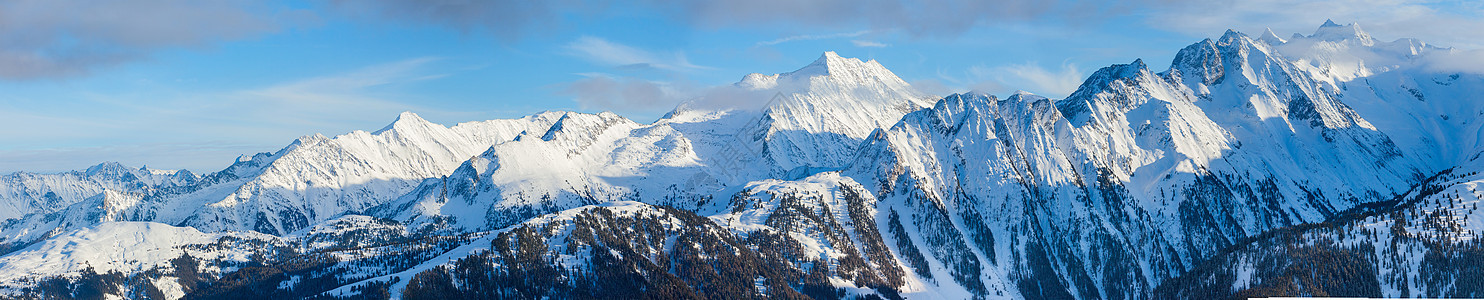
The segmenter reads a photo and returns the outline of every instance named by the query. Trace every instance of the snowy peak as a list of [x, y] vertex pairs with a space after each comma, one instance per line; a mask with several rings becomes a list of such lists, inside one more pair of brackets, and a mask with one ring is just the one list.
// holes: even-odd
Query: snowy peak
[[968, 93], [955, 94], [947, 96], [938, 101], [931, 110], [922, 110], [914, 112], [903, 118], [905, 123], [907, 119], [918, 119], [922, 116], [928, 116], [927, 122], [943, 128], [956, 128], [968, 118], [992, 117], [999, 101], [995, 96], [979, 92], [966, 92]]
[[[1071, 118], [1085, 112], [1089, 112], [1094, 101], [1103, 101], [1099, 95], [1109, 92], [1114, 92], [1140, 86], [1140, 81], [1147, 81], [1154, 78], [1147, 65], [1141, 59], [1137, 59], [1129, 64], [1117, 64], [1102, 68], [1090, 75], [1079, 88], [1066, 98], [1057, 102], [1056, 107], [1064, 117]], [[1112, 105], [1122, 107], [1129, 103], [1112, 103]], [[1196, 45], [1209, 44], [1209, 39]]]
[[1200, 42], [1188, 46], [1177, 53], [1171, 65], [1172, 69], [1177, 71], [1189, 81], [1210, 85], [1221, 82], [1225, 75], [1224, 60], [1216, 44], [1208, 38]]
[[826, 76], [838, 82], [864, 84], [879, 82], [893, 87], [906, 85], [906, 83], [875, 60], [864, 61], [854, 58], [845, 58], [832, 51], [826, 51], [819, 58], [810, 64], [793, 72], [780, 75], [795, 80], [806, 80], [818, 76]]
[[739, 87], [750, 90], [761, 90], [774, 88], [777, 84], [778, 75], [766, 75], [759, 73], [752, 73], [747, 75], [735, 85]]
[[[1033, 102], [1042, 100], [1046, 100], [1047, 98], [1036, 94], [1021, 90], [1017, 90], [1009, 96], [1006, 100], [1014, 102]], [[1143, 61], [1135, 61], [1141, 63]]]
[[837, 72], [845, 71], [852, 68], [858, 67], [861, 63], [858, 59], [850, 58], [844, 58], [840, 56], [835, 52], [831, 51], [826, 51], [817, 59], [810, 64], [791, 73], [791, 74], [808, 75], [830, 75], [832, 71]]
[[130, 173], [131, 169], [117, 162], [105, 162], [89, 167], [85, 172], [89, 175], [120, 175]]
[[1258, 39], [1273, 46], [1284, 44], [1288, 41], [1280, 37], [1269, 28], [1265, 28], [1264, 33]]
[[[956, 114], [974, 107], [978, 107], [993, 108], [995, 103], [999, 101], [995, 96], [979, 92], [966, 92], [968, 93], [955, 94], [947, 96], [936, 103], [933, 109], [941, 114]], [[947, 119], [955, 119], [953, 118], [944, 118]]]
[[613, 113], [607, 111], [596, 114], [573, 113], [571, 112], [566, 113], [551, 126], [540, 138], [544, 141], [551, 141], [564, 138], [569, 139], [577, 139], [590, 138], [600, 132], [616, 124], [625, 124], [638, 125], [628, 119]]
[[1351, 23], [1347, 25], [1340, 25], [1330, 20], [1326, 20], [1326, 22], [1317, 29], [1315, 33], [1309, 36], [1309, 38], [1332, 42], [1353, 41], [1363, 45], [1369, 46], [1375, 43], [1374, 39], [1367, 33], [1356, 23]]
[[396, 121], [402, 121], [404, 120], [418, 122], [427, 122], [416, 114], [410, 111], [405, 111], [400, 113]]
[[441, 125], [434, 124], [422, 118], [416, 114], [410, 111], [404, 111], [390, 124], [383, 128], [372, 133], [374, 135], [378, 135], [384, 132], [395, 130], [400, 130], [404, 131], [411, 130], [419, 130], [437, 125], [437, 126], [442, 127]]
[[[786, 95], [793, 94], [810, 98], [843, 98], [836, 100], [868, 101], [889, 100], [893, 102], [903, 99], [910, 100], [921, 106], [931, 105], [925, 99], [930, 97], [915, 90], [911, 86], [875, 60], [862, 61], [856, 58], [843, 57], [832, 51], [823, 53], [819, 58], [807, 65], [791, 72], [769, 75], [754, 73], [746, 75], [733, 86], [748, 91], [737, 94], [749, 97], [768, 97], [778, 93]], [[696, 106], [703, 106], [709, 99], [698, 99], [698, 105], [684, 104], [681, 107]]]
[[1141, 59], [1137, 59], [1129, 64], [1117, 64], [1102, 68], [1092, 74], [1068, 99], [1076, 98], [1076, 95], [1088, 93], [1095, 93], [1104, 89], [1110, 84], [1119, 81], [1135, 80], [1141, 76], [1150, 73], [1147, 66]]

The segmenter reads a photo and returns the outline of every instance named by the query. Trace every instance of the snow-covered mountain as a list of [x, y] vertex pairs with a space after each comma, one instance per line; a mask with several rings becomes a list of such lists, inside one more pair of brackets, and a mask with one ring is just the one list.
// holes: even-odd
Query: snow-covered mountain
[[1269, 30], [1256, 37], [1233, 31], [1179, 50], [1167, 71], [1152, 70], [1141, 60], [1099, 69], [1065, 100], [1020, 93], [1000, 97], [978, 93], [930, 96], [916, 90], [877, 62], [845, 58], [830, 52], [796, 71], [771, 75], [753, 74], [686, 104], [648, 125], [610, 113], [549, 112], [518, 119], [472, 122], [446, 128], [405, 112], [382, 131], [302, 137], [280, 151], [243, 157], [223, 171], [201, 175], [104, 164], [84, 172], [10, 175], [0, 182], [0, 236], [0, 294], [25, 297], [108, 295], [162, 298], [387, 298], [639, 298], [1213, 298], [1257, 296], [1389, 296], [1480, 297], [1477, 228], [1484, 215], [1474, 209], [1484, 106], [1484, 74], [1447, 65], [1463, 53], [1407, 38], [1383, 43], [1356, 26], [1327, 22], [1312, 34], [1282, 38]]
[[25, 172], [18, 172], [0, 177], [0, 222], [18, 218], [27, 213], [34, 212], [50, 212], [58, 210], [70, 204], [101, 193], [106, 190], [147, 193], [157, 190], [193, 185], [200, 179], [197, 175], [185, 170], [176, 171], [141, 168], [129, 168], [115, 162], [107, 162], [90, 167], [86, 170], [52, 174], [40, 174]]
[[535, 216], [584, 205], [623, 200], [641, 201], [705, 212], [719, 210], [737, 187], [753, 180], [769, 178], [798, 178], [823, 170], [838, 170], [851, 160], [861, 142], [875, 129], [885, 128], [905, 114], [922, 107], [924, 96], [875, 61], [863, 62], [827, 52], [818, 60], [794, 72], [771, 75], [750, 74], [733, 86], [729, 94], [747, 99], [727, 99], [759, 106], [719, 106], [718, 99], [700, 99], [682, 106], [653, 124], [642, 125], [610, 113], [595, 114], [565, 113], [549, 130], [529, 132], [510, 142], [497, 144], [445, 177], [426, 180], [413, 192], [392, 203], [367, 211], [373, 215], [422, 224], [430, 222], [466, 230], [487, 230], [511, 225]]
[[[22, 215], [0, 225], [0, 249], [13, 249], [68, 231], [113, 221], [145, 221], [192, 227], [206, 231], [253, 231], [274, 234], [291, 232], [348, 212], [361, 210], [384, 203], [407, 192], [424, 179], [449, 173], [460, 163], [493, 144], [509, 140], [528, 131], [545, 130], [558, 120], [560, 113], [545, 113], [518, 119], [471, 122], [448, 127], [432, 123], [406, 111], [387, 127], [374, 132], [358, 131], [330, 138], [318, 134], [302, 137], [280, 151], [241, 157], [227, 169], [197, 177], [185, 171], [173, 172], [128, 169], [116, 164], [103, 164], [82, 172], [41, 175], [18, 173], [6, 177], [7, 188], [22, 196], [5, 199], [5, 203], [20, 208], [11, 213]], [[47, 195], [38, 200], [27, 198], [37, 194]], [[89, 192], [96, 196], [73, 198]]]

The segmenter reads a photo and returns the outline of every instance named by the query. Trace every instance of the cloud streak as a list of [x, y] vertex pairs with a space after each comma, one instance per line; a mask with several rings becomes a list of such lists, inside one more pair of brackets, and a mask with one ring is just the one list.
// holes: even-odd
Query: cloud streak
[[688, 94], [685, 87], [678, 87], [668, 82], [646, 80], [632, 77], [616, 77], [611, 75], [593, 73], [595, 74], [583, 74], [585, 78], [566, 84], [562, 88], [561, 93], [570, 96], [584, 109], [596, 109], [623, 112], [646, 112], [671, 108], [685, 99]]
[[913, 84], [925, 84], [925, 91], [937, 91], [941, 93], [955, 91], [970, 90], [995, 94], [1007, 94], [1020, 90], [1026, 91], [1052, 98], [1059, 98], [1067, 96], [1079, 87], [1086, 76], [1075, 63], [1065, 62], [1054, 68], [1046, 68], [1035, 62], [1020, 63], [994, 67], [980, 65], [967, 68], [961, 76], [942, 71], [937, 72], [937, 80], [921, 80]]
[[571, 51], [573, 56], [587, 60], [594, 63], [611, 67], [634, 68], [651, 68], [672, 71], [680, 71], [704, 69], [709, 68], [692, 64], [681, 53], [665, 54], [660, 54], [606, 40], [601, 38], [589, 36], [583, 36], [567, 44], [566, 48]]
[[789, 42], [807, 40], [839, 39], [840, 38], [852, 38], [862, 36], [871, 32], [864, 30], [862, 31], [843, 33], [816, 35], [800, 35], [790, 36], [768, 41], [763, 41], [756, 44], [755, 47], [767, 46], [771, 46]]
[[1068, 96], [1078, 88], [1086, 76], [1078, 68], [1074, 63], [1064, 63], [1056, 69], [1050, 69], [1044, 68], [1033, 62], [1028, 62], [1024, 64], [1017, 64], [996, 68], [996, 80], [1004, 83], [1009, 86], [1026, 86], [1028, 91], [1039, 93], [1045, 96], [1058, 98]]

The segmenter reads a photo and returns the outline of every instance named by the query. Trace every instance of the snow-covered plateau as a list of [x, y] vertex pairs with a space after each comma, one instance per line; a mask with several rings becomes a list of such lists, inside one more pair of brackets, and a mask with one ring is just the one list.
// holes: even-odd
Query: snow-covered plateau
[[1282, 296], [1357, 297], [1484, 297], [1484, 213], [1476, 209], [1484, 193], [1484, 72], [1453, 69], [1446, 63], [1468, 53], [1409, 39], [1381, 42], [1354, 25], [1325, 24], [1311, 35], [1246, 34], [1234, 31], [1181, 48], [1167, 70], [1152, 70], [1141, 60], [1100, 68], [1065, 100], [1019, 92], [1003, 97], [974, 92], [936, 97], [916, 89], [877, 62], [841, 57], [830, 51], [797, 71], [770, 75], [750, 74], [719, 92], [684, 103], [648, 125], [611, 113], [544, 112], [521, 118], [440, 125], [406, 111], [381, 130], [301, 137], [278, 151], [243, 156], [221, 171], [204, 174], [100, 164], [86, 170], [54, 174], [18, 173], [0, 176], [0, 298], [375, 298], [379, 299], [600, 298], [979, 299], [983, 298], [1176, 299]]

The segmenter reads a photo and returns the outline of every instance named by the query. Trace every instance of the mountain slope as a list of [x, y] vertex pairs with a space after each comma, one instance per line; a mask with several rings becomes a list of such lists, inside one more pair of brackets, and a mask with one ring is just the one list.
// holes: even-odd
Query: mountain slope
[[1284, 228], [1227, 249], [1185, 274], [1161, 285], [1154, 296], [1161, 298], [1221, 298], [1278, 296], [1357, 297], [1379, 297], [1475, 298], [1484, 295], [1484, 282], [1478, 281], [1484, 269], [1477, 258], [1484, 250], [1479, 242], [1480, 232], [1484, 232], [1484, 212], [1478, 211], [1481, 162], [1476, 155], [1463, 165], [1443, 171], [1407, 193], [1380, 205], [1355, 209], [1344, 216], [1320, 223]]
[[1230, 31], [1219, 40], [1205, 40], [1180, 51], [1168, 72], [1152, 73], [1141, 61], [1099, 69], [1069, 98], [1055, 101], [1020, 93], [1004, 100], [974, 94], [949, 96], [932, 109], [907, 115], [902, 122], [869, 141], [860, 159], [844, 173], [877, 192], [876, 197], [917, 226], [906, 237], [920, 240], [928, 261], [961, 268], [939, 286], [967, 289], [983, 296], [1007, 290], [1025, 297], [1127, 298], [1150, 294], [1156, 285], [1245, 238], [1282, 227], [1323, 221], [1358, 204], [1388, 200], [1435, 171], [1424, 158], [1411, 157], [1342, 100], [1348, 97], [1332, 84], [1334, 77], [1305, 70], [1265, 43]]

